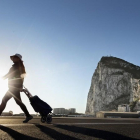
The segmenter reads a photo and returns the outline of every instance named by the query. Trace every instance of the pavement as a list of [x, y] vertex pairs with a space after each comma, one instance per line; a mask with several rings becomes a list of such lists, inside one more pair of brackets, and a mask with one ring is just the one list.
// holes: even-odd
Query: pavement
[[27, 123], [21, 123], [24, 119], [24, 117], [17, 117], [13, 116], [15, 117], [0, 117], [0, 140], [140, 140], [140, 119], [138, 118], [131, 119], [119, 118], [109, 118], [101, 119], [85, 117], [78, 118], [78, 117], [74, 118], [66, 117], [53, 118], [53, 120], [51, 124], [43, 123], [41, 123], [40, 118], [36, 117], [32, 120]]

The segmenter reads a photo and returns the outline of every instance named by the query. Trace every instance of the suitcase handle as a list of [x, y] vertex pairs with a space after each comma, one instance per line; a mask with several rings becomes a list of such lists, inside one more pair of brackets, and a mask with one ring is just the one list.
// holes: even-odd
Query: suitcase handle
[[29, 91], [28, 89], [23, 86], [24, 88], [20, 91], [23, 92], [27, 95], [28, 98], [32, 97], [32, 95]]

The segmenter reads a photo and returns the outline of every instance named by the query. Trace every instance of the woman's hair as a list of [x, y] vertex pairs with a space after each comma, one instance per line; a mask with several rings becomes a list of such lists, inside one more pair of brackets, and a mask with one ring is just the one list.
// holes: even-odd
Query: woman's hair
[[20, 60], [18, 63], [19, 65], [19, 70], [21, 75], [24, 74], [26, 74], [25, 68], [23, 63], [24, 62]]

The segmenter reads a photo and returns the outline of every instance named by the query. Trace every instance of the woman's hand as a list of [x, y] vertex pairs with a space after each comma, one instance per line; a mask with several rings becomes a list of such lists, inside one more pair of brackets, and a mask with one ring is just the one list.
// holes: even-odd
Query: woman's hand
[[2, 77], [0, 78], [4, 80], [8, 77], [4, 76]]
[[5, 79], [4, 75], [3, 77], [0, 78], [4, 80], [5, 80]]

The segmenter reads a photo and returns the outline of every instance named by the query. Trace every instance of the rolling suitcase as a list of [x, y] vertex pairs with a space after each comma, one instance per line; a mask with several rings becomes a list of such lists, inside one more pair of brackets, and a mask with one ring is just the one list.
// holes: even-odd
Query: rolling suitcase
[[47, 103], [40, 99], [37, 95], [33, 96], [32, 95], [27, 88], [24, 87], [22, 90], [22, 92], [24, 92], [26, 94], [30, 101], [30, 103], [35, 111], [35, 112], [40, 113], [41, 117], [41, 122], [43, 123], [48, 122], [46, 123], [51, 123], [52, 119], [52, 111], [51, 113], [52, 109]]

